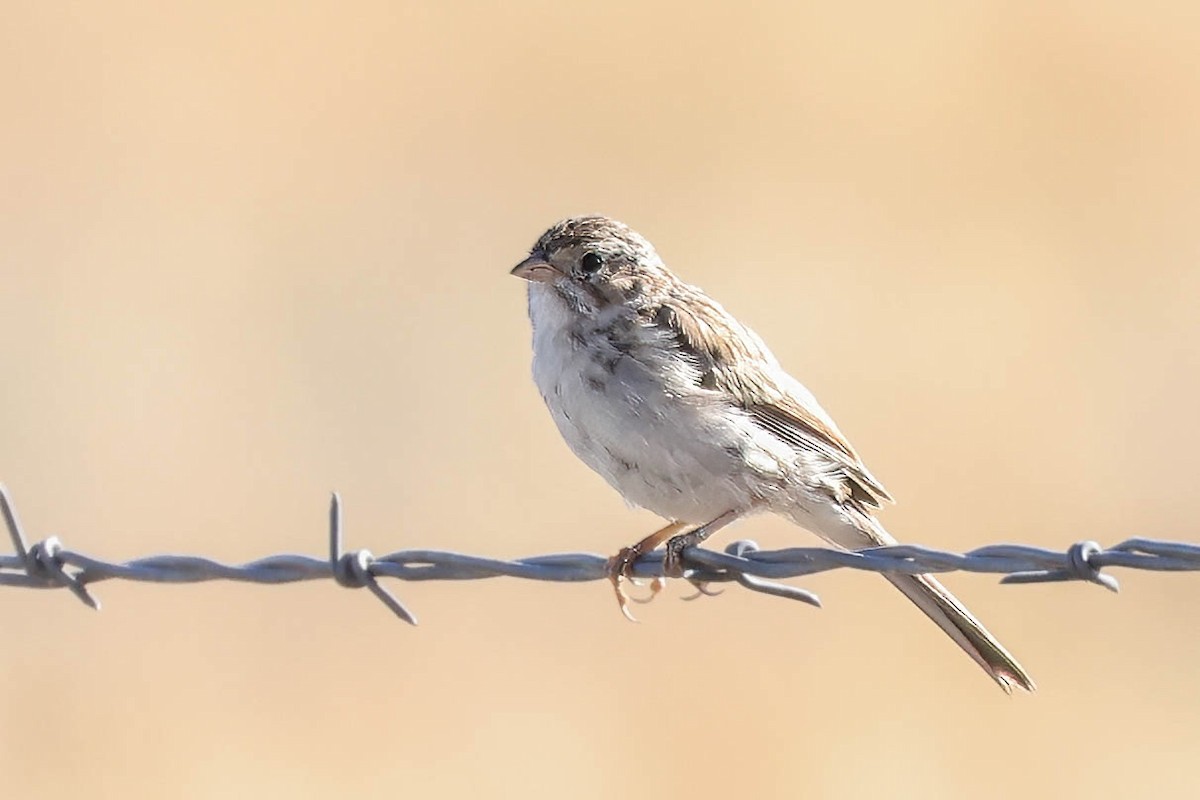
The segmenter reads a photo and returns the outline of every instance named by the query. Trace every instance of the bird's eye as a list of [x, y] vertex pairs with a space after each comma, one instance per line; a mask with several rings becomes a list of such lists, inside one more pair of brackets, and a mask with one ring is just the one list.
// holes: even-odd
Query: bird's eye
[[588, 252], [583, 255], [580, 262], [581, 269], [585, 275], [591, 275], [600, 270], [603, 265], [603, 259], [598, 253], [592, 252]]

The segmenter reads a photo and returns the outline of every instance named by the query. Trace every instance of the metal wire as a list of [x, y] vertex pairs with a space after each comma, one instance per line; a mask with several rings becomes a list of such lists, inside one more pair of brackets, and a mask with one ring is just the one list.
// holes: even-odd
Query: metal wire
[[[328, 559], [285, 553], [234, 566], [195, 556], [157, 555], [117, 563], [105, 561], [66, 549], [56, 536], [29, 545], [6, 488], [0, 483], [0, 509], [16, 555], [0, 556], [0, 585], [50, 589], [66, 588], [90, 608], [100, 608], [88, 585], [109, 579], [163, 583], [192, 583], [216, 580], [269, 584], [331, 579], [346, 588], [367, 588], [397, 616], [415, 626], [417, 618], [377, 580], [385, 576], [407, 581], [474, 580], [504, 576], [544, 581], [577, 582], [606, 579], [608, 558], [589, 553], [564, 553], [503, 560], [432, 550], [404, 550], [377, 557], [366, 550], [343, 551], [340, 497], [333, 493], [330, 509]], [[1100, 571], [1112, 566], [1153, 571], [1200, 571], [1200, 545], [1135, 538], [1106, 549], [1091, 541], [1078, 542], [1062, 552], [1028, 546], [1003, 544], [983, 547], [961, 554], [913, 545], [898, 545], [851, 552], [821, 548], [789, 548], [765, 552], [750, 540], [735, 541], [722, 552], [693, 547], [683, 551], [685, 577], [705, 593], [710, 583], [735, 582], [754, 591], [820, 605], [819, 598], [810, 591], [775, 581], [844, 568], [877, 572], [916, 574], [961, 571], [1007, 575], [1001, 583], [1036, 583], [1062, 581], [1087, 581], [1118, 591], [1117, 579]], [[651, 578], [663, 576], [663, 551], [656, 551], [640, 558], [633, 566], [632, 578]]]

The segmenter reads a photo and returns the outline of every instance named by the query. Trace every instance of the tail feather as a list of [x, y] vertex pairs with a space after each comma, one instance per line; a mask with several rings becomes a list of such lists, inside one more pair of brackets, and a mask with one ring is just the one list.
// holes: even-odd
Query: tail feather
[[[1034, 682], [1016, 660], [948, 590], [932, 576], [925, 574], [915, 575], [884, 573], [885, 577], [929, 617], [997, 682], [1006, 692], [1011, 693], [1014, 686], [1030, 691], [1035, 689]], [[840, 547], [852, 550], [896, 544], [895, 540], [875, 518], [860, 507], [843, 505], [829, 509], [835, 513], [813, 514], [807, 508], [791, 515], [794, 521]]]
[[885, 577], [929, 617], [990, 675], [1009, 694], [1014, 686], [1033, 692], [1036, 687], [1032, 679], [1012, 656], [962, 604], [946, 588], [930, 575], [885, 574]]

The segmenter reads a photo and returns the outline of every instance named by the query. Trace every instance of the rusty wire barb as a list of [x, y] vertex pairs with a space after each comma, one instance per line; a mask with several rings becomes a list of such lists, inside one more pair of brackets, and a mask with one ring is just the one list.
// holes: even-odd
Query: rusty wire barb
[[[99, 609], [99, 603], [89, 591], [90, 584], [113, 579], [161, 583], [192, 583], [217, 580], [272, 584], [331, 579], [344, 588], [367, 588], [397, 616], [415, 626], [417, 618], [377, 580], [385, 576], [406, 581], [473, 580], [503, 576], [554, 582], [581, 582], [607, 578], [607, 559], [591, 553], [564, 553], [503, 560], [432, 550], [404, 550], [377, 557], [365, 549], [343, 552], [340, 497], [335, 493], [330, 504], [328, 559], [294, 554], [273, 555], [244, 564], [228, 565], [197, 556], [157, 555], [117, 563], [104, 561], [66, 549], [57, 536], [28, 545], [21, 523], [5, 487], [0, 483], [0, 507], [15, 555], [0, 555], [0, 585], [50, 589], [65, 588], [90, 607]], [[910, 574], [962, 571], [1005, 575], [1001, 583], [1093, 582], [1115, 592], [1119, 589], [1116, 579], [1100, 570], [1113, 566], [1154, 571], [1200, 571], [1200, 545], [1135, 538], [1106, 549], [1091, 541], [1077, 542], [1062, 552], [1021, 545], [990, 545], [961, 554], [908, 544], [851, 551], [816, 548], [789, 548], [765, 552], [749, 539], [733, 542], [722, 552], [692, 547], [684, 551], [685, 578], [702, 588], [708, 584], [735, 582], [754, 591], [820, 605], [815, 593], [776, 581], [842, 568]], [[663, 576], [662, 550], [642, 556], [633, 567], [633, 578], [654, 578]]]

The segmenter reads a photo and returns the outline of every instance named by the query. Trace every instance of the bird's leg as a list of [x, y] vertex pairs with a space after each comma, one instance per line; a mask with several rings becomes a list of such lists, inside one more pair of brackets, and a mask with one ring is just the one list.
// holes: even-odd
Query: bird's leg
[[[630, 578], [630, 572], [635, 561], [644, 554], [653, 550], [665, 541], [672, 540], [693, 527], [693, 524], [675, 521], [669, 524], [633, 545], [622, 549], [607, 561], [607, 575], [613, 586], [621, 612], [629, 621], [636, 621], [628, 607], [629, 598], [622, 586], [622, 580]], [[652, 589], [651, 600], [662, 587], [656, 583]]]
[[[666, 553], [663, 564], [663, 574], [668, 577], [683, 577], [682, 552], [689, 547], [699, 545], [715, 532], [732, 523], [742, 515], [744, 511], [730, 510], [713, 520], [685, 533], [681, 533], [670, 537], [666, 545]], [[697, 584], [697, 589], [706, 594], [703, 584]]]

